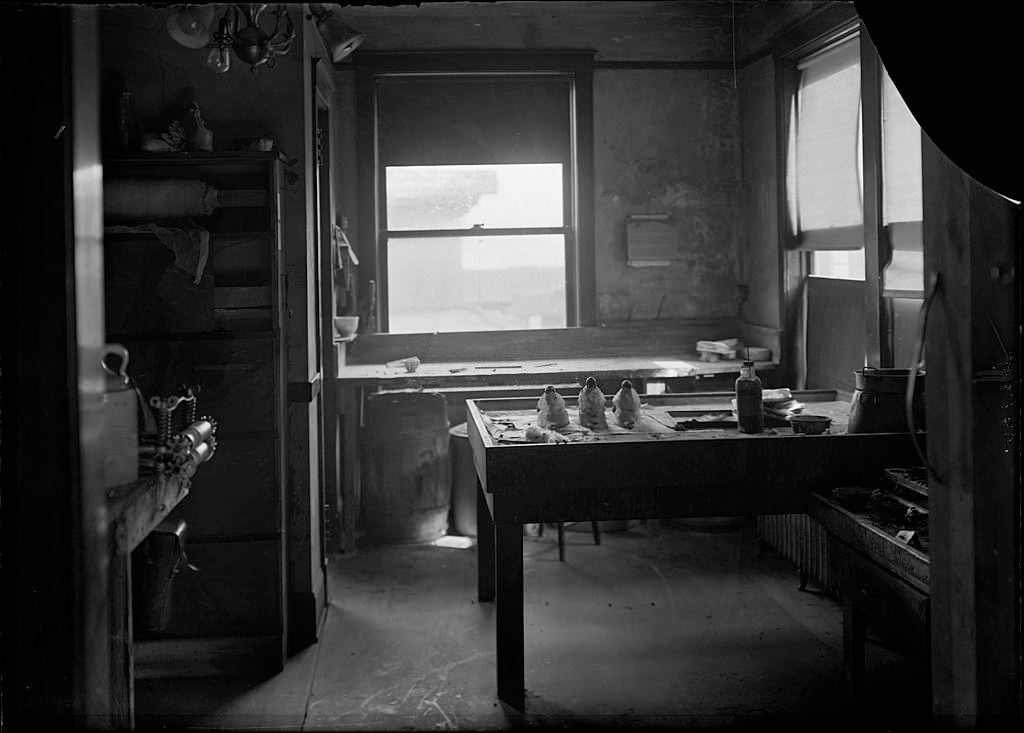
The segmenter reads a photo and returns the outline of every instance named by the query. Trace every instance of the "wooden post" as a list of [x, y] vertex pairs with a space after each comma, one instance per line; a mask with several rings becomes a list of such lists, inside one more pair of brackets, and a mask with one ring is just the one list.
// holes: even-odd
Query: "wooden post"
[[343, 477], [341, 491], [341, 550], [346, 556], [356, 553], [355, 535], [359, 506], [360, 468], [358, 442], [358, 432], [360, 423], [361, 387], [345, 387], [338, 390], [341, 406], [341, 417], [343, 421], [342, 434], [342, 471]]
[[134, 730], [134, 683], [132, 597], [130, 552], [117, 552], [116, 541], [111, 536], [111, 560], [109, 574], [110, 622], [111, 626], [110, 637], [111, 724], [114, 729]]
[[881, 65], [870, 38], [862, 25], [860, 36], [861, 87], [863, 134], [863, 165], [864, 187], [863, 224], [865, 246], [865, 291], [864, 295], [866, 366], [892, 367], [891, 331], [882, 298], [884, 268], [888, 259], [884, 244], [882, 197], [883, 177]]
[[933, 713], [943, 721], [966, 727], [976, 727], [980, 716], [1021, 716], [1020, 521], [1014, 416], [1016, 375], [1003, 349], [1016, 361], [1019, 348], [1019, 319], [1015, 273], [1019, 266], [1020, 208], [967, 177], [925, 137], [923, 144], [925, 283], [937, 272], [939, 280], [927, 327], [928, 386], [926, 393], [929, 459], [936, 471], [930, 477], [931, 626]]
[[[4, 27], [11, 32], [0, 68], [8, 113], [0, 121], [5, 142], [4, 171], [10, 171], [5, 195], [0, 270], [3, 317], [0, 327], [3, 352], [3, 527], [4, 589], [3, 716], [7, 729], [110, 727], [110, 691], [108, 605], [108, 554], [103, 479], [102, 350], [104, 338], [103, 307], [102, 171], [99, 132], [99, 10], [93, 7], [26, 7], [0, 11]], [[36, 59], [30, 29], [47, 27], [48, 52]]]

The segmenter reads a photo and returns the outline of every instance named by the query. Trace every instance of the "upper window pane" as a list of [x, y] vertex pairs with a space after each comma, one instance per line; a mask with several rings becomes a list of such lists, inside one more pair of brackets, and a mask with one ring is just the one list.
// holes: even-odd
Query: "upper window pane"
[[922, 221], [922, 185], [921, 132], [919, 126], [887, 73], [883, 71], [882, 94], [883, 184], [883, 211], [884, 223]]
[[562, 164], [511, 164], [501, 165], [392, 166], [385, 168], [388, 231], [468, 229], [478, 225], [488, 229], [505, 228], [560, 227], [564, 224]]

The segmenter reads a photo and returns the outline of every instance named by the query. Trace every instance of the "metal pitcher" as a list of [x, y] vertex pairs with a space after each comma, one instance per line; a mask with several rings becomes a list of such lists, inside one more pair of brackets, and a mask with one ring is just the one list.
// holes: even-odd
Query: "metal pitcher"
[[[904, 369], [865, 367], [861, 370], [855, 370], [855, 391], [852, 396], [847, 433], [909, 432], [911, 428], [908, 424], [905, 406], [910, 370]], [[925, 377], [923, 372], [919, 372], [914, 381], [913, 409], [914, 429], [924, 429], [924, 393]]]
[[[107, 488], [134, 482], [138, 477], [139, 458], [138, 453], [138, 397], [126, 373], [129, 358], [127, 349], [121, 344], [105, 344], [101, 361], [106, 377], [106, 390], [103, 398], [104, 442], [104, 483]], [[106, 359], [110, 356], [120, 356], [120, 364], [116, 369], [109, 366]]]

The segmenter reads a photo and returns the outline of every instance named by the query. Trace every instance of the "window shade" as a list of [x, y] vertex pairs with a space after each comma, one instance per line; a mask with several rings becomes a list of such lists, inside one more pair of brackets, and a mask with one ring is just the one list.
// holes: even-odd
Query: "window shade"
[[400, 76], [379, 78], [376, 83], [378, 132], [380, 163], [387, 166], [483, 164], [490, 163], [566, 163], [570, 162], [571, 98], [571, 77], [564, 75], [515, 75], [504, 76]]
[[884, 295], [896, 293], [920, 293], [923, 297], [924, 285], [924, 258], [923, 251], [921, 133], [920, 128], [889, 76], [883, 69], [882, 78], [882, 141], [883, 219], [892, 257], [883, 274]]
[[796, 141], [790, 151], [791, 179], [793, 183], [788, 192], [797, 218], [798, 246], [803, 249], [859, 249], [863, 247], [862, 164], [860, 141], [860, 72], [858, 39], [853, 38], [807, 61], [802, 67], [797, 97]]
[[883, 222], [887, 225], [897, 222], [922, 222], [922, 185], [921, 132], [919, 126], [887, 73], [882, 73], [882, 90], [883, 190]]

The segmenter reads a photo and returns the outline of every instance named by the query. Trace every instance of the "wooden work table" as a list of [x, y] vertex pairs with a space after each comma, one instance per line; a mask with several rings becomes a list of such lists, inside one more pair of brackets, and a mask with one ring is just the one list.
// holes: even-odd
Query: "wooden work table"
[[[376, 390], [431, 389], [446, 393], [450, 420], [461, 423], [467, 398], [533, 395], [534, 405], [544, 384], [554, 384], [563, 395], [575, 396], [587, 377], [594, 376], [603, 390], [614, 394], [622, 379], [631, 379], [639, 392], [651, 380], [668, 380], [669, 391], [692, 390], [698, 384], [721, 383], [738, 374], [741, 360], [702, 361], [695, 350], [698, 340], [737, 337], [746, 344], [770, 347], [773, 361], [756, 362], [757, 372], [770, 378], [778, 366], [779, 332], [725, 318], [721, 320], [670, 320], [638, 321], [598, 326], [491, 332], [414, 334], [361, 334], [341, 346], [335, 385], [341, 445], [341, 479], [334, 498], [340, 510], [340, 524], [334, 549], [348, 554], [355, 551], [355, 527], [360, 501], [359, 435], [365, 394]], [[418, 357], [420, 365], [412, 373], [398, 362], [406, 357]]]
[[810, 496], [808, 514], [825, 528], [828, 535], [830, 564], [843, 601], [843, 655], [848, 694], [854, 704], [863, 704], [865, 676], [865, 640], [868, 621], [890, 632], [927, 660], [931, 656], [930, 616], [930, 559], [927, 553], [900, 541], [873, 519], [869, 512], [848, 509], [826, 495], [815, 493]]
[[[385, 388], [424, 387], [443, 387], [498, 384], [539, 384], [548, 381], [583, 381], [591, 375], [598, 380], [627, 377], [636, 380], [684, 378], [718, 374], [738, 373], [742, 360], [701, 361], [699, 354], [682, 352], [678, 355], [609, 356], [515, 360], [471, 360], [423, 362], [411, 373], [403, 365], [387, 366], [383, 364], [348, 364], [338, 369], [337, 382], [342, 387], [365, 386]], [[758, 372], [772, 370], [778, 362], [754, 362]]]
[[[827, 487], [864, 484], [890, 466], [909, 465], [916, 455], [907, 434], [845, 434], [849, 402], [833, 392], [797, 393], [793, 396], [805, 404], [804, 413], [831, 415], [833, 432], [821, 435], [795, 435], [790, 427], [771, 427], [759, 435], [740, 434], [733, 428], [674, 430], [668, 413], [698, 409], [729, 409], [729, 394], [641, 396], [646, 405], [642, 421], [632, 430], [587, 431], [572, 423], [562, 432], [569, 442], [533, 443], [524, 441], [524, 428], [534, 419], [536, 399], [485, 399], [468, 401], [468, 435], [477, 474], [478, 554], [478, 597], [481, 602], [496, 601], [497, 694], [500, 699], [521, 710], [525, 704], [522, 523], [648, 518], [800, 513], [807, 511], [810, 491]], [[575, 399], [566, 399], [571, 422], [576, 420]]]
[[[736, 360], [702, 361], [696, 353], [683, 352], [678, 354], [524, 359], [424, 361], [411, 373], [403, 365], [387, 366], [383, 363], [349, 363], [339, 368], [336, 380], [342, 456], [340, 549], [347, 554], [355, 551], [355, 525], [359, 510], [361, 485], [358, 431], [362, 423], [362, 410], [366, 393], [379, 390], [414, 389], [434, 389], [449, 392], [449, 401], [463, 402], [467, 397], [491, 396], [473, 391], [489, 387], [520, 388], [520, 396], [534, 385], [538, 397], [544, 384], [553, 383], [566, 395], [575, 396], [589, 375], [595, 377], [603, 389], [613, 394], [622, 379], [630, 378], [641, 391], [645, 381], [680, 378], [698, 379], [707, 376], [738, 374], [741, 362]], [[756, 362], [756, 369], [761, 373], [769, 372], [778, 365], [774, 362]]]

